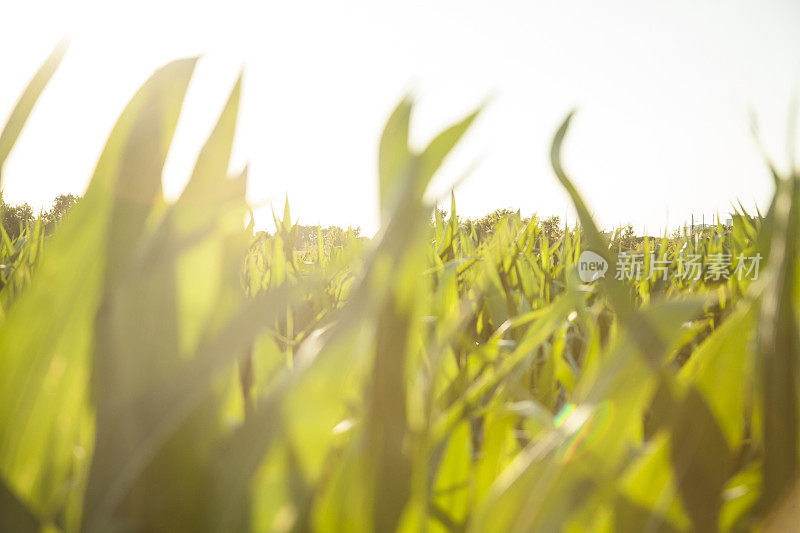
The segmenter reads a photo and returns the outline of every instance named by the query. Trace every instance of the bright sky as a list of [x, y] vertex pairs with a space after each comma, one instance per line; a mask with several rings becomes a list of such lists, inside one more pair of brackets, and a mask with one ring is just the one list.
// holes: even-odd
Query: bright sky
[[764, 206], [773, 188], [749, 131], [749, 111], [758, 115], [765, 145], [779, 163], [786, 163], [786, 125], [791, 94], [800, 90], [800, 1], [545, 1], [312, 1], [254, 2], [234, 1], [27, 1], [7, 2], [0, 11], [0, 122], [5, 118], [33, 73], [63, 35], [71, 35], [71, 46], [6, 165], [3, 187], [6, 201], [47, 207], [58, 193], [83, 193], [105, 140], [125, 103], [152, 71], [173, 58], [202, 54], [165, 171], [165, 192], [175, 198], [190, 173], [196, 153], [209, 132], [241, 67], [246, 71], [234, 165], [251, 161], [250, 202], [259, 205], [258, 224], [270, 226], [269, 201], [280, 212], [288, 192], [294, 218], [306, 224], [360, 225], [368, 234], [377, 228], [377, 144], [384, 121], [403, 94], [411, 90], [418, 103], [412, 122], [412, 138], [419, 144], [490, 96], [489, 106], [435, 180], [432, 193], [442, 195], [477, 160], [479, 165], [456, 191], [459, 213], [476, 217], [501, 206], [576, 219], [550, 169], [547, 155], [552, 134], [571, 107], [579, 109], [565, 147], [565, 165], [604, 227], [630, 222], [651, 234], [704, 214], [727, 213], [732, 201]]

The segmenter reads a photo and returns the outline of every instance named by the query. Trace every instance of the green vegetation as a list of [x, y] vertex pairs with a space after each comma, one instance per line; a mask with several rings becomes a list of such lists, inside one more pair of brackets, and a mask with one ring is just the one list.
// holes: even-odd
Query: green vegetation
[[78, 203], [79, 199], [71, 194], [57, 196], [50, 210], [44, 212], [38, 217], [34, 216], [33, 209], [26, 203], [19, 205], [9, 205], [4, 202], [0, 193], [0, 213], [2, 213], [2, 227], [8, 237], [13, 240], [30, 231], [33, 225], [38, 222], [37, 218], [43, 223], [48, 231], [53, 230], [58, 222]]
[[[229, 176], [228, 166], [240, 95], [237, 82], [180, 198], [171, 204], [161, 198], [161, 174], [195, 62], [181, 59], [162, 68], [135, 94], [112, 131], [85, 196], [46, 239], [40, 221], [26, 226], [18, 239], [3, 236], [0, 341], [0, 531], [682, 531], [747, 530], [760, 526], [784, 529], [794, 525], [791, 506], [798, 497], [798, 258], [800, 179], [775, 173], [776, 195], [764, 218], [739, 217], [733, 229], [623, 244], [642, 252], [645, 262], [671, 260], [667, 278], [614, 279], [624, 230], [611, 241], [599, 232], [561, 164], [559, 153], [570, 119], [555, 134], [551, 156], [555, 175], [571, 196], [581, 220], [573, 229], [504, 211], [487, 225], [459, 222], [454, 199], [446, 217], [423, 200], [427, 184], [476, 114], [446, 129], [418, 153], [407, 143], [412, 102], [403, 99], [387, 122], [379, 146], [381, 231], [369, 241], [349, 230], [332, 241], [292, 223], [288, 203], [273, 236], [243, 227], [247, 170]], [[687, 255], [730, 255], [733, 263], [759, 253], [765, 258], [757, 281], [744, 277], [684, 279], [679, 274]], [[64, 51], [59, 49], [38, 74], [0, 137], [0, 168], [34, 101]], [[595, 250], [610, 263], [607, 277], [582, 284], [575, 264], [582, 250]]]

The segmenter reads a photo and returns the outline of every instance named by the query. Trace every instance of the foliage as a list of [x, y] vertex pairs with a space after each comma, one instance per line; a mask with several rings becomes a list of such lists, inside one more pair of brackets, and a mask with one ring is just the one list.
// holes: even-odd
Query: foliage
[[[615, 249], [620, 252], [625, 251], [630, 251], [635, 249], [638, 243], [638, 241], [635, 235], [632, 225], [628, 224], [615, 230], [611, 239], [612, 245], [612, 249]], [[676, 240], [680, 238], [681, 237], [677, 237]]]
[[[9, 205], [5, 203], [0, 192], [0, 213], [2, 213], [2, 225], [5, 232], [12, 241], [29, 231], [37, 220], [32, 208], [26, 203], [19, 205]], [[57, 223], [78, 203], [79, 198], [71, 194], [57, 196], [50, 210], [40, 214], [41, 220], [47, 232], [52, 231]]]
[[[380, 232], [369, 241], [348, 232], [338, 245], [324, 240], [321, 227], [302, 247], [287, 204], [274, 236], [244, 230], [246, 171], [229, 176], [228, 168], [240, 94], [237, 82], [179, 200], [167, 205], [161, 195], [161, 173], [195, 61], [182, 59], [161, 69], [134, 95], [112, 132], [85, 196], [45, 243], [39, 222], [20, 240], [2, 239], [2, 261], [15, 257], [22, 281], [0, 288], [5, 307], [0, 328], [0, 530], [130, 531], [419, 531], [707, 531], [792, 527], [790, 507], [798, 496], [797, 279], [800, 178], [775, 174], [776, 196], [763, 220], [742, 216], [732, 230], [671, 239], [642, 239], [645, 261], [672, 259], [668, 278], [616, 279], [616, 248], [598, 229], [559, 159], [569, 117], [554, 136], [552, 169], [574, 202], [581, 226], [551, 241], [541, 221], [498, 212], [490, 229], [459, 225], [453, 198], [448, 220], [424, 201], [424, 191], [442, 161], [473, 121], [475, 113], [443, 131], [419, 152], [407, 142], [413, 103], [405, 98], [389, 118], [379, 145]], [[687, 253], [765, 256], [759, 279], [677, 279]], [[578, 280], [576, 262], [583, 249], [591, 249], [609, 261], [609, 276], [587, 285]]]
[[26, 203], [12, 206], [5, 203], [0, 194], [0, 213], [2, 213], [2, 225], [5, 232], [12, 240], [16, 239], [31, 226], [35, 219], [31, 206]]
[[[463, 224], [467, 231], [474, 231], [479, 241], [483, 240], [489, 235], [493, 234], [495, 228], [501, 220], [512, 218], [520, 213], [506, 208], [502, 208], [494, 211], [476, 220], [468, 219]], [[446, 215], [446, 211], [442, 211], [439, 215]]]
[[550, 244], [553, 244], [564, 235], [564, 229], [561, 224], [560, 217], [556, 216], [551, 216], [541, 221], [542, 231], [547, 238]]
[[55, 198], [53, 205], [49, 211], [43, 214], [44, 222], [50, 226], [53, 226], [66, 216], [79, 202], [79, 198], [72, 194], [62, 194]]

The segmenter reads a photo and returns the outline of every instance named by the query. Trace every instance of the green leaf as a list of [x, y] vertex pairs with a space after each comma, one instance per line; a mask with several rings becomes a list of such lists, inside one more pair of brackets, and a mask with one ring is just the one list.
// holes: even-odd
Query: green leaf
[[382, 133], [379, 149], [379, 193], [381, 212], [384, 216], [388, 216], [401, 194], [401, 188], [405, 183], [412, 154], [409, 145], [409, 126], [412, 103], [410, 97], [405, 97], [398, 105], [391, 115]]
[[644, 525], [652, 520], [653, 523], [661, 522], [662, 526], [678, 530], [686, 530], [690, 523], [677, 492], [674, 473], [670, 461], [670, 442], [668, 434], [662, 433], [651, 441], [647, 442], [636, 458], [622, 475], [619, 481], [620, 499], [636, 508], [617, 508], [617, 518], [618, 528], [625, 531], [638, 530], [645, 530]]
[[[153, 75], [133, 98], [120, 118], [106, 146], [87, 196], [106, 192], [109, 212], [107, 247], [98, 251], [105, 257], [104, 291], [97, 316], [92, 378], [97, 418], [97, 428], [94, 458], [86, 492], [84, 522], [88, 530], [104, 526], [114, 510], [98, 503], [117, 500], [122, 496], [101, 480], [115, 477], [122, 457], [130, 455], [140, 429], [137, 421], [128, 412], [126, 417], [117, 418], [114, 413], [146, 386], [148, 380], [169, 368], [177, 348], [173, 296], [170, 277], [162, 278], [159, 284], [146, 284], [144, 294], [140, 284], [131, 280], [147, 219], [161, 197], [161, 174], [180, 112], [184, 96], [195, 65], [194, 58], [171, 63]], [[136, 320], [141, 314], [149, 315], [158, 320]]]
[[641, 506], [622, 497], [617, 499], [615, 506], [615, 525], [616, 531], [638, 531], [676, 533], [681, 530], [674, 527], [668, 520], [661, 516], [652, 512], [652, 510]]
[[798, 356], [800, 349], [800, 334], [798, 330], [798, 317], [794, 301], [796, 278], [797, 242], [800, 237], [799, 177], [779, 180], [772, 210], [768, 217], [772, 223], [768, 270], [764, 273], [769, 281], [763, 297], [758, 333], [759, 343], [759, 367], [761, 383], [764, 455], [762, 504], [768, 509], [782, 499], [795, 482], [800, 472], [800, 459], [798, 455]]
[[38, 99], [62, 60], [68, 46], [68, 40], [64, 39], [59, 43], [28, 84], [0, 134], [0, 180], [2, 176], [2, 169], [7, 158]]
[[35, 533], [40, 530], [40, 525], [38, 520], [34, 514], [28, 509], [24, 503], [20, 501], [10, 488], [5, 483], [1, 476], [0, 478], [0, 530], [12, 532], [24, 533], [28, 532]]
[[696, 389], [701, 392], [725, 436], [729, 449], [733, 450], [737, 448], [745, 437], [746, 414], [752, 393], [753, 383], [751, 353], [756, 317], [754, 310], [750, 305], [742, 306], [705, 340], [692, 355], [690, 359], [681, 371], [682, 380], [693, 384]]
[[712, 413], [699, 392], [692, 387], [679, 405], [672, 428], [670, 452], [676, 480], [684, 506], [692, 520], [695, 531], [717, 531], [722, 500], [722, 491], [730, 475], [733, 462], [723, 434]]
[[628, 295], [621, 282], [615, 279], [617, 264], [616, 258], [609, 253], [607, 242], [597, 228], [587, 206], [563, 168], [561, 162], [561, 148], [574, 112], [570, 112], [554, 136], [551, 148], [551, 164], [558, 180], [568, 193], [578, 214], [587, 243], [590, 249], [604, 258], [608, 263], [608, 274], [599, 281], [607, 294], [611, 305], [619, 316], [620, 320], [633, 335], [643, 354], [647, 357], [662, 353], [665, 347], [664, 341], [656, 332], [655, 326], [647, 322], [642, 315], [633, 313], [633, 303]]

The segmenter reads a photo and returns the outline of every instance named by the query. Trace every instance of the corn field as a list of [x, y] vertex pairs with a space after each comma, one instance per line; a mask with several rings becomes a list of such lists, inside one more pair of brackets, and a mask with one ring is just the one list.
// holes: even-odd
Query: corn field
[[[229, 163], [241, 88], [236, 83], [179, 199], [168, 203], [162, 197], [161, 174], [196, 61], [188, 58], [164, 66], [144, 84], [122, 113], [106, 144], [84, 198], [47, 237], [39, 221], [14, 240], [4, 233], [0, 250], [0, 530], [25, 532], [186, 531], [709, 531], [790, 530], [800, 525], [798, 338], [800, 176], [774, 171], [775, 195], [764, 215], [739, 211], [733, 226], [643, 240], [638, 249], [644, 269], [664, 264], [663, 276], [616, 276], [625, 255], [596, 225], [559, 158], [571, 117], [554, 134], [551, 157], [554, 176], [569, 194], [581, 221], [554, 240], [544, 234], [540, 219], [509, 215], [484, 236], [458, 223], [455, 196], [446, 218], [425, 197], [430, 180], [480, 111], [445, 129], [420, 152], [408, 147], [412, 99], [402, 100], [387, 121], [379, 145], [380, 232], [368, 240], [348, 233], [342, 245], [329, 245], [319, 233], [315, 246], [298, 251], [288, 202], [273, 235], [256, 234], [246, 201], [247, 170], [230, 175]], [[65, 52], [60, 45], [32, 80], [0, 135], [0, 170], [32, 107]], [[689, 255], [730, 257], [732, 270], [746, 257], [763, 257], [758, 276], [680, 276]], [[609, 264], [606, 276], [585, 283], [577, 271], [584, 250], [591, 250]]]

